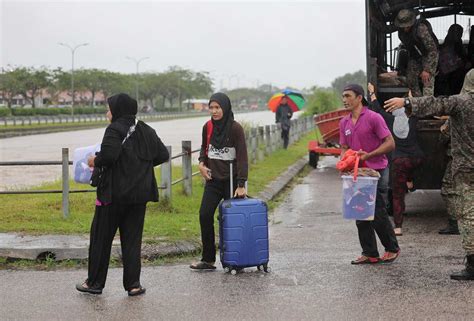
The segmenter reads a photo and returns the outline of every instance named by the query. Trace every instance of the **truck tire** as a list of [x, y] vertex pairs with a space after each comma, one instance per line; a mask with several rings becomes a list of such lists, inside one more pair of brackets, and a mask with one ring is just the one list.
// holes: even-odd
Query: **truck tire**
[[313, 151], [312, 151], [310, 152], [309, 153], [309, 165], [314, 168], [317, 168], [317, 166], [319, 159], [319, 154]]

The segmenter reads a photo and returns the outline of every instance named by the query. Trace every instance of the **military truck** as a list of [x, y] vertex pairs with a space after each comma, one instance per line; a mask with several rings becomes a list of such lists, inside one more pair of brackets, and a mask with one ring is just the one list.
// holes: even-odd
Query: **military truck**
[[[381, 103], [392, 97], [403, 97], [409, 92], [403, 74], [403, 65], [407, 58], [407, 52], [401, 49], [396, 27], [392, 24], [400, 9], [412, 9], [418, 11], [421, 17], [430, 22], [438, 39], [443, 40], [450, 25], [458, 22], [464, 29], [465, 33], [464, 40], [469, 34], [471, 18], [474, 18], [474, 0], [366, 0], [366, 24], [367, 80], [375, 85], [377, 97]], [[426, 159], [421, 169], [417, 170], [413, 181], [417, 189], [439, 189], [446, 166], [447, 161], [446, 150], [446, 145], [440, 142], [440, 127], [445, 120], [431, 118], [429, 119], [421, 119], [418, 123], [418, 133], [419, 143], [425, 154]]]

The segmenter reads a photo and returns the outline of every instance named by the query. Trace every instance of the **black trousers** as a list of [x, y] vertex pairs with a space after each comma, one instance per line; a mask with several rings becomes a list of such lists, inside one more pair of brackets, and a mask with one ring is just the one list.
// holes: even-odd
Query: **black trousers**
[[[219, 180], [213, 179], [206, 182], [200, 208], [200, 221], [202, 244], [203, 248], [201, 260], [207, 262], [215, 262], [216, 253], [214, 223], [214, 214], [221, 200], [225, 200], [230, 198], [230, 180]], [[233, 194], [236, 188], [236, 180], [234, 180]]]
[[112, 243], [117, 230], [119, 228], [122, 253], [123, 271], [123, 286], [127, 292], [131, 289], [140, 287], [141, 257], [141, 247], [145, 213], [146, 209], [146, 204], [136, 204], [132, 205], [116, 204], [115, 203], [105, 206], [96, 206], [95, 213], [91, 228], [89, 253], [87, 286], [95, 288], [104, 288], [106, 281], [107, 274], [111, 252]]
[[289, 128], [287, 129], [282, 129], [281, 132], [281, 136], [283, 140], [283, 145], [284, 149], [287, 149], [289, 142], [289, 133], [290, 129]]
[[396, 253], [399, 249], [398, 241], [396, 237], [386, 209], [386, 205], [383, 194], [387, 192], [387, 177], [388, 171], [387, 169], [380, 171], [381, 177], [377, 189], [375, 210], [374, 221], [356, 221], [360, 244], [362, 248], [362, 255], [370, 257], [379, 257], [375, 233], [378, 236], [386, 251]]

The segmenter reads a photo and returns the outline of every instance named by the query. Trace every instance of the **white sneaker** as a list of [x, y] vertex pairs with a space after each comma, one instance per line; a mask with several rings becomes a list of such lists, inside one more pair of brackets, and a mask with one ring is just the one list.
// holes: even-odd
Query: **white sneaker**
[[402, 229], [400, 228], [394, 228], [394, 232], [396, 236], [400, 236], [404, 235], [402, 233]]

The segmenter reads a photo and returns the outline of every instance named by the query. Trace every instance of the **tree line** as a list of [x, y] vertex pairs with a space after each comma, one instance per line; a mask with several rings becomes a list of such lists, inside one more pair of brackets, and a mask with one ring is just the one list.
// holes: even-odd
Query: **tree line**
[[[140, 101], [141, 105], [147, 105], [158, 110], [173, 107], [188, 108], [181, 103], [186, 99], [197, 98], [207, 99], [213, 91], [212, 80], [207, 72], [198, 72], [174, 66], [163, 72], [147, 72], [139, 74], [125, 74], [98, 69], [79, 69], [74, 72], [75, 93], [89, 91], [91, 95], [86, 102], [83, 97], [76, 98], [81, 106], [94, 106], [95, 98], [98, 93], [102, 93], [106, 97], [119, 92], [124, 92], [134, 97], [136, 84], [138, 83]], [[47, 91], [49, 98], [45, 105], [59, 105], [59, 94], [65, 92], [71, 97], [71, 73], [60, 68], [55, 69], [27, 67], [19, 67], [4, 71], [0, 75], [0, 93], [7, 105], [11, 110], [13, 97], [20, 95], [35, 109], [35, 98], [40, 92]], [[311, 114], [319, 114], [342, 107], [341, 95], [343, 87], [349, 83], [356, 83], [366, 88], [366, 76], [364, 71], [360, 70], [353, 73], [348, 73], [342, 76], [335, 78], [330, 87], [320, 87], [316, 86], [301, 90], [306, 98], [306, 113]], [[283, 89], [268, 84], [264, 84], [256, 88], [238, 88], [230, 90], [220, 89], [228, 94], [233, 104], [234, 108], [256, 106], [263, 107], [273, 94]]]
[[[133, 74], [125, 74], [98, 69], [79, 69], [74, 71], [74, 91], [76, 97], [78, 92], [90, 92], [91, 96], [86, 99], [77, 96], [78, 104], [94, 106], [97, 94], [101, 93], [106, 97], [114, 93], [123, 92], [135, 97], [135, 87], [138, 82], [140, 102], [155, 108], [170, 106], [181, 106], [181, 102], [186, 99], [200, 97], [204, 98], [209, 96], [212, 91], [212, 81], [207, 72], [198, 72], [174, 66], [163, 72], [148, 72], [137, 75]], [[59, 94], [66, 92], [72, 98], [71, 85], [71, 72], [65, 71], [60, 68], [54, 69], [43, 67], [38, 68], [32, 67], [18, 67], [4, 71], [0, 75], [0, 92], [8, 108], [12, 108], [13, 97], [20, 95], [24, 98], [26, 104], [36, 107], [35, 98], [42, 92], [46, 92], [49, 98], [45, 105], [59, 105]]]

